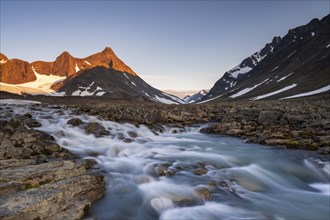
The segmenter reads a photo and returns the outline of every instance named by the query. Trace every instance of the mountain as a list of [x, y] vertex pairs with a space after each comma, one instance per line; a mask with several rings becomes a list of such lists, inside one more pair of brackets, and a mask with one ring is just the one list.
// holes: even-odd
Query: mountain
[[55, 90], [61, 95], [72, 96], [99, 96], [123, 99], [129, 97], [134, 97], [169, 104], [182, 103], [181, 99], [163, 92], [152, 87], [139, 77], [140, 76], [130, 74], [126, 72], [122, 72], [110, 67], [108, 68], [101, 66], [97, 66], [95, 67], [90, 67], [80, 71], [72, 75], [63, 81], [55, 83], [52, 87]]
[[205, 90], [200, 90], [200, 91], [192, 95], [187, 95], [187, 96], [183, 98], [183, 101], [186, 103], [192, 103], [199, 102], [208, 92], [208, 90], [207, 90], [203, 89]]
[[221, 100], [235, 100], [248, 99], [252, 100], [290, 98], [316, 94], [330, 91], [330, 63], [329, 59], [330, 55], [330, 14], [322, 19], [313, 19], [307, 24], [289, 30], [283, 38], [279, 37], [274, 37], [271, 43], [267, 44], [264, 48], [245, 59], [237, 66], [225, 73], [202, 99], [202, 101]]
[[[103, 66], [109, 68], [110, 66], [115, 69], [119, 71], [125, 72], [133, 75], [137, 75], [135, 72], [116, 56], [112, 49], [107, 46], [103, 51], [84, 58], [77, 58], [73, 57], [70, 53], [66, 51], [57, 57], [55, 61], [52, 62], [38, 61], [33, 62], [30, 64], [25, 61], [23, 61], [16, 59], [9, 60], [4, 54], [0, 54], [0, 59], [4, 61], [1, 62], [0, 74], [1, 78], [0, 82], [15, 84], [31, 82], [36, 80], [35, 72], [45, 75], [62, 76], [70, 76], [82, 69], [83, 69], [89, 66]], [[14, 74], [11, 73], [14, 69]]]
[[140, 78], [135, 72], [116, 56], [112, 49], [107, 46], [103, 51], [84, 58], [75, 58], [67, 52], [64, 52], [56, 58], [54, 62], [36, 61], [31, 63], [16, 59], [9, 60], [5, 55], [0, 54], [0, 90], [20, 94], [28, 93], [33, 94], [64, 95], [69, 96], [105, 96], [111, 98], [139, 97], [145, 99], [169, 104], [176, 103], [182, 103], [182, 100], [176, 97], [160, 91], [152, 87]]

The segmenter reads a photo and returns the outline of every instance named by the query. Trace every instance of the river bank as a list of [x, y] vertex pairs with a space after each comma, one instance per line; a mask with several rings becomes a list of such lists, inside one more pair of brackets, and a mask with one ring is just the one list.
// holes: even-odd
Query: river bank
[[268, 101], [258, 102], [234, 102], [207, 104], [181, 105], [163, 105], [148, 103], [137, 104], [119, 103], [112, 104], [104, 103], [90, 105], [84, 103], [68, 105], [73, 108], [77, 114], [86, 113], [92, 115], [96, 115], [106, 120], [116, 121], [121, 123], [125, 122], [135, 124], [145, 124], [156, 130], [162, 125], [168, 125], [178, 127], [182, 127], [198, 124], [202, 124], [206, 126], [200, 131], [208, 133], [222, 134], [242, 138], [248, 142], [263, 144], [274, 146], [282, 146], [288, 149], [301, 149], [317, 151], [326, 155], [330, 154], [330, 98], [326, 96], [318, 98], [309, 98], [294, 100]]

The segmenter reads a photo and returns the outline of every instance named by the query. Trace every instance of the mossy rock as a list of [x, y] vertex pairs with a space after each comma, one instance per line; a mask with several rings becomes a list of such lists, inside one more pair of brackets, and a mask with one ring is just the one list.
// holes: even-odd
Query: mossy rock
[[318, 145], [316, 143], [312, 143], [311, 146], [310, 144], [308, 149], [312, 151], [314, 151], [318, 150]]
[[301, 143], [299, 141], [295, 140], [286, 140], [288, 141], [284, 141], [283, 144], [288, 148], [297, 148], [301, 146]]

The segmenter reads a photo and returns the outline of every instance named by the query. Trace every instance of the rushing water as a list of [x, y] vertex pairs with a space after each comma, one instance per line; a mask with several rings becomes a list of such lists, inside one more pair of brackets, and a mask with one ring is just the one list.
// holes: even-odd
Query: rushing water
[[[311, 152], [301, 151], [287, 151], [266, 146], [244, 143], [241, 139], [199, 133], [199, 127], [194, 127], [183, 129], [165, 127], [163, 132], [156, 133], [144, 126], [137, 127], [130, 124], [121, 124], [109, 121], [103, 121], [94, 116], [82, 115], [76, 116], [69, 110], [61, 110], [38, 106], [11, 105], [15, 113], [23, 114], [28, 111], [43, 125], [40, 129], [53, 135], [59, 144], [84, 158], [92, 158], [98, 162], [101, 172], [105, 175], [107, 182], [107, 189], [106, 196], [95, 204], [90, 211], [89, 216], [98, 219], [236, 219], [330, 219], [330, 179], [330, 161], [322, 161]], [[97, 138], [93, 135], [87, 135], [82, 127], [75, 127], [68, 125], [67, 121], [75, 116], [86, 122], [99, 122], [110, 131], [111, 135]], [[197, 173], [198, 169], [207, 173]]]

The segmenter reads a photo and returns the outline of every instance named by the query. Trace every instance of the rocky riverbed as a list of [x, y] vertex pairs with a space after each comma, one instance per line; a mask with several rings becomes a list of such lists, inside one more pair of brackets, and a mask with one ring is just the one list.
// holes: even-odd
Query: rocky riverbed
[[282, 146], [288, 149], [294, 149], [319, 150], [321, 154], [330, 154], [330, 101], [329, 97], [323, 97], [321, 98], [309, 98], [297, 100], [272, 101], [256, 102], [235, 102], [212, 104], [178, 105], [163, 105], [147, 103], [139, 104], [108, 104], [104, 103], [98, 104], [75, 104], [71, 105], [75, 110], [77, 114], [83, 113], [87, 113], [91, 115], [97, 115], [104, 119], [119, 122], [126, 122], [134, 124], [145, 124], [154, 129], [158, 129], [162, 125], [166, 124], [178, 127], [183, 127], [188, 125], [199, 124], [206, 125], [201, 131], [207, 133], [213, 133], [239, 137], [244, 139], [249, 142], [270, 145]]
[[[83, 217], [93, 202], [102, 197], [105, 192], [105, 182], [102, 175], [95, 171], [95, 161], [78, 159], [74, 154], [63, 148], [56, 143], [54, 137], [38, 129], [42, 124], [32, 115], [34, 110], [53, 109], [60, 118], [68, 109], [76, 115], [89, 114], [105, 120], [123, 123], [127, 122], [137, 126], [144, 124], [156, 133], [160, 133], [164, 131], [163, 125], [177, 127], [170, 132], [180, 132], [180, 128], [197, 125], [203, 127], [200, 132], [220, 134], [239, 137], [251, 142], [275, 146], [282, 146], [287, 149], [297, 149], [312, 150], [324, 155], [330, 155], [330, 97], [323, 97], [285, 101], [237, 102], [210, 104], [180, 105], [165, 105], [150, 103], [133, 103], [102, 101], [98, 103], [93, 100], [93, 104], [87, 101], [78, 103], [67, 101], [63, 103], [56, 99], [59, 105], [53, 106], [46, 103], [51, 103], [52, 98], [44, 98], [45, 103], [40, 105], [31, 105], [30, 109], [21, 114], [16, 112], [10, 107], [4, 105], [0, 106], [1, 117], [0, 122], [0, 218], [5, 219], [78, 219]], [[85, 122], [78, 118], [71, 117], [65, 123], [73, 127], [83, 128], [87, 135], [92, 135], [96, 138], [112, 135], [111, 131], [97, 122]], [[130, 131], [127, 137], [119, 134], [114, 138], [130, 144], [139, 134]], [[196, 175], [204, 175], [207, 171], [202, 167], [198, 167], [192, 172]], [[43, 117], [48, 117], [51, 122], [54, 115], [45, 113]], [[158, 173], [167, 173], [161, 166]]]
[[94, 161], [78, 159], [75, 155], [71, 153], [57, 144], [52, 136], [42, 131], [35, 130], [35, 128], [41, 126], [39, 122], [32, 118], [32, 114], [14, 115], [12, 109], [1, 107], [0, 136], [0, 218], [3, 219], [79, 219], [83, 217], [93, 202], [100, 198], [104, 195], [105, 187], [105, 182], [102, 175], [98, 174], [93, 171]]

